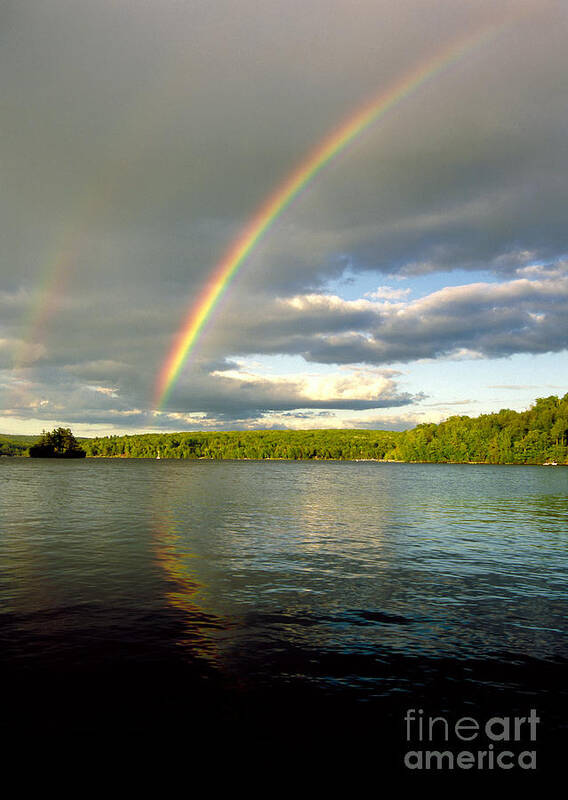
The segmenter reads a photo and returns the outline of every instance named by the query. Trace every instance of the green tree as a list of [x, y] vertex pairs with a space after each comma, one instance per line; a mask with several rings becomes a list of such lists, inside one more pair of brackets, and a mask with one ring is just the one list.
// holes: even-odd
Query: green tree
[[82, 449], [72, 433], [71, 429], [59, 427], [50, 432], [43, 432], [37, 443], [29, 448], [29, 456], [36, 457], [82, 458], [86, 456], [86, 451]]

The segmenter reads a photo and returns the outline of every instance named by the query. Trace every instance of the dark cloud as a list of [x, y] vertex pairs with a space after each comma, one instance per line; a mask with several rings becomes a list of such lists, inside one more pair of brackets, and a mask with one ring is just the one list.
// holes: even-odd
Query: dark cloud
[[[290, 381], [236, 384], [237, 356], [257, 353], [300, 355], [312, 363], [381, 365], [473, 351], [486, 357], [555, 351], [566, 347], [566, 292], [556, 266], [568, 251], [565, 211], [568, 202], [566, 9], [548, 0], [498, 0], [457, 3], [453, 0], [319, 0], [140, 2], [105, 0], [25, 0], [0, 5], [0, 89], [3, 99], [3, 134], [1, 146], [0, 379], [3, 407], [21, 415], [62, 414], [103, 424], [115, 417], [146, 425], [157, 374], [180, 326], [213, 269], [251, 215], [316, 144], [355, 110], [447, 45], [482, 25], [493, 25], [497, 36], [467, 53], [391, 111], [318, 175], [254, 249], [195, 353], [195, 368], [171, 393], [171, 410], [227, 415], [238, 424], [269, 409], [366, 408], [403, 405], [413, 398], [394, 383], [374, 398], [312, 398]], [[501, 283], [489, 288], [450, 290], [397, 309], [366, 304], [332, 306], [321, 294], [329, 278], [375, 272], [415, 276], [458, 269], [491, 271]], [[280, 301], [310, 293], [317, 297], [299, 309]], [[528, 272], [542, 261], [552, 265], [548, 274]]]

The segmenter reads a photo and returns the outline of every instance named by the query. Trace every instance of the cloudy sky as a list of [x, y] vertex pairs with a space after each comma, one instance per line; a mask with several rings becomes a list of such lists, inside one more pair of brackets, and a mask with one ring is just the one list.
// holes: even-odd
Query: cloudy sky
[[[289, 427], [370, 427], [398, 429], [453, 415], [526, 408], [536, 397], [568, 392], [568, 48], [568, 4], [559, 0], [75, 0], [0, 0], [1, 171], [0, 328], [0, 432], [34, 433], [61, 423], [84, 435], [125, 431]], [[210, 319], [161, 410], [154, 409], [158, 377], [179, 330], [216, 267], [256, 211], [320, 142], [379, 94], [478, 28], [491, 33], [398, 103], [343, 150], [285, 210], [247, 258]]]

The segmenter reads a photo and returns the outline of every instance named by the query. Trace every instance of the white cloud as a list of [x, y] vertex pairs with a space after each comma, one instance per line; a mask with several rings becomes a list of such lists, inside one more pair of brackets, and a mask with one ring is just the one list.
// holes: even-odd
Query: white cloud
[[357, 311], [374, 311], [381, 307], [379, 304], [364, 299], [352, 300], [345, 300], [336, 295], [311, 293], [309, 294], [299, 295], [289, 298], [285, 298], [278, 300], [282, 305], [290, 307], [298, 311], [303, 312], [310, 310], [326, 310], [334, 312], [343, 313]]
[[400, 300], [407, 296], [411, 292], [411, 288], [399, 289], [387, 286], [380, 286], [374, 291], [365, 293], [365, 297], [369, 297], [373, 299], [396, 300]]
[[391, 377], [376, 369], [351, 368], [347, 370], [326, 374], [296, 374], [276, 376], [242, 370], [214, 371], [211, 376], [230, 380], [238, 383], [285, 390], [297, 396], [299, 408], [303, 402], [315, 403], [352, 400], [365, 401], [378, 401], [383, 397], [394, 392], [395, 384]]
[[91, 385], [86, 385], [85, 387], [87, 390], [95, 392], [114, 398], [118, 397], [118, 391], [116, 387], [95, 386]]
[[442, 288], [414, 300], [396, 303], [373, 301], [366, 299], [345, 300], [336, 295], [311, 293], [277, 301], [265, 316], [259, 316], [258, 324], [263, 332], [250, 327], [248, 337], [256, 352], [277, 352], [302, 355], [306, 360], [323, 363], [383, 365], [431, 358], [472, 359], [507, 356], [516, 353], [538, 353], [563, 350], [568, 347], [568, 328], [565, 321], [568, 314], [568, 276], [556, 274], [552, 277], [522, 278], [501, 282], [479, 282]]

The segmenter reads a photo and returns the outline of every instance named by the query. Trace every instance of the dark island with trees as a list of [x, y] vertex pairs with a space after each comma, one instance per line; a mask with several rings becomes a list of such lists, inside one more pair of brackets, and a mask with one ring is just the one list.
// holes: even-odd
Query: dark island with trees
[[29, 456], [36, 458], [82, 458], [86, 457], [87, 453], [79, 444], [69, 428], [60, 428], [55, 429], [51, 432], [43, 432], [38, 442], [29, 448]]
[[[76, 440], [68, 428], [59, 428], [50, 433], [43, 433], [39, 441], [29, 448], [29, 456], [65, 458], [95, 457], [168, 458], [193, 459], [383, 460], [406, 462], [517, 464], [568, 464], [568, 394], [561, 398], [554, 396], [538, 399], [527, 411], [519, 412], [506, 409], [474, 418], [454, 415], [440, 424], [426, 423], [403, 432], [355, 429], [315, 430], [258, 430], [250, 431], [158, 433], [100, 437]], [[2, 436], [0, 440], [0, 455], [25, 454], [24, 438]]]

